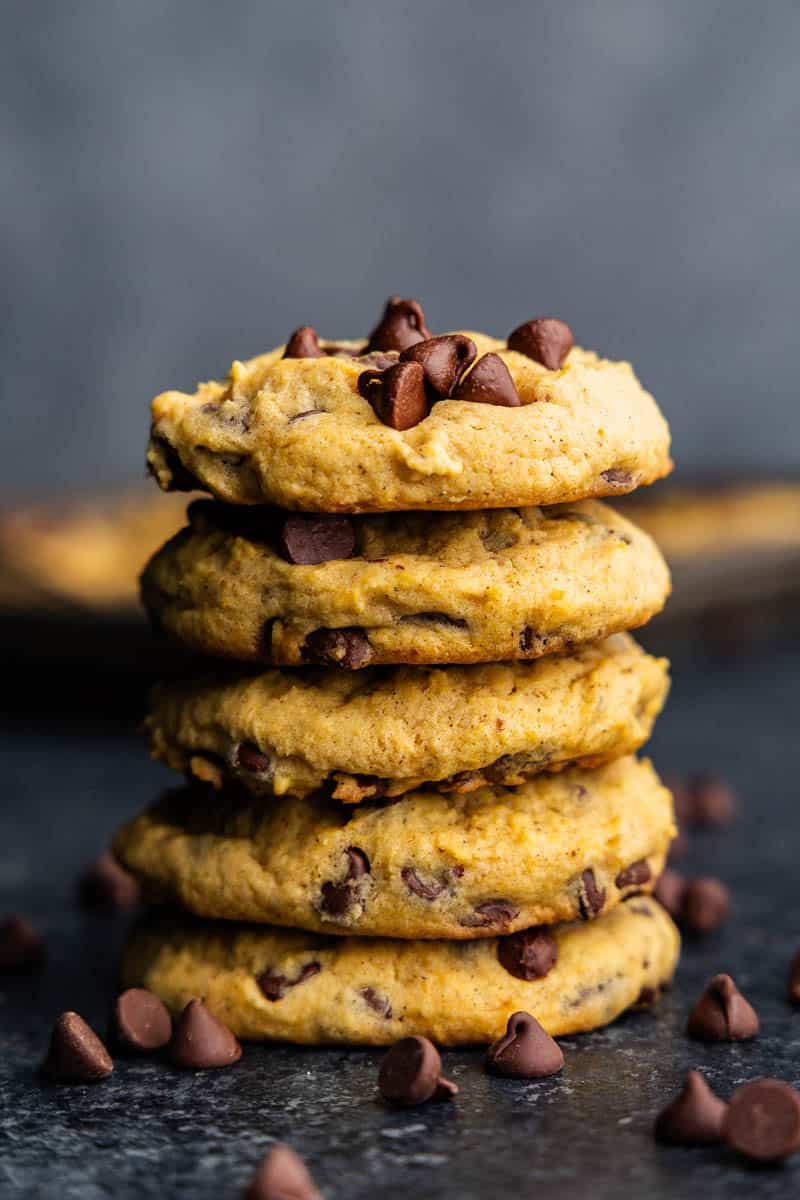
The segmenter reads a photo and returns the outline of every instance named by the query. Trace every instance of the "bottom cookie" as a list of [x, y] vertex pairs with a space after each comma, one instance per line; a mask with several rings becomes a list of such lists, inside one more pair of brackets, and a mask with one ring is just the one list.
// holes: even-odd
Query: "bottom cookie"
[[667, 914], [651, 897], [635, 896], [593, 922], [539, 928], [501, 938], [461, 942], [328, 937], [298, 932], [156, 914], [134, 931], [123, 962], [123, 985], [149, 987], [176, 1013], [193, 997], [203, 997], [213, 1012], [240, 1038], [281, 1040], [309, 1044], [348, 1043], [383, 1046], [407, 1035], [424, 1035], [443, 1045], [489, 1042], [501, 1035], [511, 1012], [522, 1009], [532, 1013], [551, 1035], [566, 1035], [605, 1026], [632, 1005], [651, 1003], [672, 977], [679, 954], [679, 935]]

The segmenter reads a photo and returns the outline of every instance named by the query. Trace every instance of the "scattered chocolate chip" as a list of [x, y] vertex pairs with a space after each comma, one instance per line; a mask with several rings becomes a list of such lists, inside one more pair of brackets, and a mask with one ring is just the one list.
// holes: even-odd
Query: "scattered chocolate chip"
[[317, 358], [322, 357], [324, 353], [319, 344], [318, 334], [313, 327], [306, 325], [298, 328], [291, 335], [287, 343], [283, 357], [290, 359]]
[[44, 944], [40, 936], [31, 923], [21, 916], [13, 914], [0, 921], [0, 974], [22, 973], [31, 971], [40, 966], [44, 958]]
[[525, 1011], [517, 1011], [508, 1018], [506, 1034], [489, 1046], [486, 1062], [487, 1069], [496, 1074], [510, 1077], [533, 1078], [548, 1076], [560, 1071], [564, 1065], [564, 1056], [559, 1046], [545, 1031], [536, 1019]]
[[105, 912], [126, 911], [135, 907], [140, 902], [140, 889], [137, 882], [117, 861], [111, 853], [106, 852], [82, 874], [78, 883], [78, 898], [81, 905], [87, 908]]
[[302, 565], [317, 565], [328, 561], [348, 559], [353, 555], [355, 548], [355, 533], [352, 521], [347, 516], [334, 514], [297, 514], [287, 516], [279, 533], [279, 544], [282, 554], [290, 563]]
[[677, 872], [667, 867], [656, 882], [653, 892], [653, 895], [673, 919], [678, 919], [682, 909], [683, 897], [686, 885], [682, 876]]
[[477, 354], [477, 347], [469, 337], [459, 334], [450, 334], [432, 338], [414, 345], [404, 350], [400, 356], [401, 361], [412, 361], [418, 363], [423, 369], [426, 383], [433, 391], [436, 399], [450, 397], [459, 381], [473, 362]]
[[494, 926], [508, 926], [519, 914], [519, 909], [504, 900], [492, 900], [476, 906], [471, 913], [460, 922], [464, 926], [480, 928]]
[[51, 1081], [63, 1083], [85, 1083], [96, 1082], [109, 1076], [113, 1070], [113, 1062], [103, 1042], [77, 1013], [68, 1011], [59, 1016], [54, 1026], [47, 1055], [41, 1067], [42, 1075]]
[[499, 939], [497, 954], [499, 962], [514, 977], [528, 981], [546, 976], [556, 963], [558, 955], [558, 943], [546, 927], [535, 927]]
[[157, 996], [143, 988], [130, 988], [123, 992], [116, 1000], [112, 1014], [109, 1040], [115, 1049], [131, 1053], [148, 1053], [156, 1051], [168, 1043], [172, 1035], [172, 1021], [168, 1009]]
[[551, 370], [559, 370], [573, 346], [573, 336], [570, 327], [563, 321], [553, 318], [540, 318], [528, 321], [517, 327], [509, 336], [507, 342], [508, 348], [523, 354]]
[[290, 1147], [278, 1143], [263, 1158], [245, 1193], [244, 1200], [323, 1200], [322, 1195], [316, 1187], [304, 1163]]
[[372, 648], [364, 630], [358, 627], [334, 629], [318, 629], [307, 636], [302, 649], [302, 656], [305, 662], [326, 666], [334, 666], [352, 670], [361, 668], [370, 662], [372, 655]]
[[430, 901], [436, 899], [444, 889], [442, 884], [435, 880], [423, 881], [412, 867], [404, 867], [401, 871], [401, 876], [409, 891], [421, 898]]
[[633, 476], [631, 472], [620, 468], [612, 468], [601, 472], [601, 477], [604, 482], [616, 488], [625, 489], [629, 489], [633, 481]]
[[364, 352], [397, 350], [401, 352], [413, 345], [431, 338], [431, 334], [425, 324], [424, 312], [418, 302], [394, 296], [388, 300], [381, 320], [371, 333]]
[[788, 988], [788, 997], [790, 1002], [794, 1005], [800, 1005], [800, 951], [798, 951], [793, 958], [790, 966]]
[[236, 766], [256, 774], [267, 774], [272, 771], [273, 765], [271, 757], [263, 753], [252, 743], [240, 743], [236, 753]]
[[642, 859], [635, 862], [618, 874], [615, 881], [616, 887], [621, 890], [633, 886], [640, 886], [646, 883], [651, 879], [652, 873], [649, 865], [646, 860]]
[[726, 974], [718, 974], [712, 978], [691, 1009], [688, 1020], [687, 1031], [690, 1037], [705, 1041], [734, 1041], [749, 1040], [756, 1037], [759, 1031], [759, 1019], [754, 1009], [738, 990], [732, 978]]
[[730, 1146], [752, 1161], [766, 1163], [782, 1161], [800, 1149], [800, 1093], [787, 1083], [777, 1079], [759, 1079], [744, 1085], [736, 1090], [731, 1097], [723, 1125], [723, 1135]]
[[398, 1106], [411, 1107], [435, 1098], [445, 1099], [457, 1093], [457, 1087], [441, 1077], [441, 1059], [438, 1051], [431, 1041], [424, 1037], [413, 1036], [401, 1039], [387, 1053], [381, 1063], [378, 1081], [379, 1090], [384, 1099]]
[[684, 887], [678, 917], [679, 922], [687, 932], [697, 934], [707, 934], [716, 930], [727, 918], [730, 912], [731, 902], [729, 889], [719, 880], [710, 876], [704, 876], [687, 881]]
[[289, 979], [287, 976], [270, 971], [265, 971], [257, 977], [256, 981], [261, 990], [268, 1000], [275, 1002], [283, 998], [287, 991], [320, 973], [322, 967], [318, 962], [314, 961], [304, 965], [294, 979]]
[[698, 828], [721, 828], [729, 825], [734, 821], [736, 812], [736, 801], [732, 790], [724, 780], [712, 775], [698, 775], [689, 779], [690, 810], [687, 822]]
[[424, 375], [422, 367], [418, 363], [403, 362], [392, 366], [384, 371], [366, 370], [358, 378], [358, 391], [369, 402], [379, 419], [386, 425], [398, 431], [404, 431], [417, 425], [428, 415], [428, 401], [424, 385]]
[[325, 914], [332, 917], [340, 917], [345, 915], [356, 902], [357, 896], [355, 889], [349, 882], [335, 883], [329, 881], [322, 884], [320, 907]]
[[682, 1145], [708, 1145], [723, 1141], [722, 1127], [728, 1105], [716, 1096], [700, 1072], [693, 1069], [687, 1073], [681, 1092], [665, 1107], [656, 1119], [654, 1129], [655, 1139], [662, 1143]]
[[589, 868], [582, 873], [578, 899], [581, 917], [585, 920], [600, 912], [605, 904], [606, 894], [605, 889], [598, 888], [593, 870]]
[[370, 987], [367, 987], [360, 990], [360, 994], [369, 1008], [386, 1019], [392, 1019], [392, 1007], [387, 997]]
[[500, 356], [494, 353], [487, 353], [480, 358], [472, 369], [461, 379], [452, 396], [453, 400], [489, 404], [497, 406], [514, 407], [520, 406], [521, 402], [513, 380], [507, 366]]
[[347, 878], [352, 879], [358, 879], [370, 873], [371, 869], [369, 860], [365, 852], [358, 847], [354, 846], [349, 846], [346, 851], [348, 862], [348, 871]]
[[242, 1051], [239, 1043], [231, 1031], [211, 1013], [202, 1000], [193, 998], [186, 1006], [176, 1022], [168, 1050], [170, 1061], [177, 1067], [184, 1069], [220, 1068], [232, 1065], [240, 1059]]

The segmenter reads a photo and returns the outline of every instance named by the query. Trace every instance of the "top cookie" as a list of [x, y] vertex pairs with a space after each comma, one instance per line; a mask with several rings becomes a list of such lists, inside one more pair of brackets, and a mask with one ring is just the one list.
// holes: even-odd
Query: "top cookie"
[[193, 395], [170, 390], [154, 398], [148, 464], [163, 490], [205, 489], [223, 501], [239, 504], [274, 503], [288, 509], [319, 512], [372, 512], [417, 509], [474, 509], [552, 504], [625, 493], [669, 473], [669, 430], [652, 397], [640, 385], [628, 363], [610, 361], [573, 346], [568, 326], [550, 320], [526, 322], [503, 342], [479, 333], [430, 336], [418, 304], [394, 299], [367, 342], [323, 343], [309, 326], [296, 332], [286, 345], [246, 362], [234, 362], [227, 381], [202, 383]]

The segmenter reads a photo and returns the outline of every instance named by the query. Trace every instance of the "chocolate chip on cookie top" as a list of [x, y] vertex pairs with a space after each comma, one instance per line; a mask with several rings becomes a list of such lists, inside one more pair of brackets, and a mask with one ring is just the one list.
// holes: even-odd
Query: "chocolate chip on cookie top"
[[371, 333], [367, 341], [366, 352], [381, 351], [403, 351], [415, 344], [429, 339], [432, 335], [426, 326], [423, 310], [417, 301], [393, 296], [388, 300], [381, 320]]
[[563, 321], [553, 318], [540, 318], [527, 321], [518, 327], [509, 335], [507, 343], [509, 349], [521, 353], [551, 370], [560, 370], [573, 345], [573, 336], [570, 327]]

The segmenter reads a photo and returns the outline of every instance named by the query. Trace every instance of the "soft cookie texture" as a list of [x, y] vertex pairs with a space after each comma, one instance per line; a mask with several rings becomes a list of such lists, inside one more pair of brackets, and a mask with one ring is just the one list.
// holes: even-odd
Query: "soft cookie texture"
[[397, 942], [380, 939], [327, 939], [296, 932], [158, 916], [134, 933], [125, 956], [123, 975], [126, 986], [142, 985], [159, 995], [176, 1015], [194, 997], [202, 995], [212, 1012], [239, 1038], [276, 1039], [309, 1044], [344, 1043], [387, 1045], [407, 1035], [427, 1036], [442, 1046], [491, 1042], [503, 1033], [509, 1015], [518, 1010], [529, 1011], [550, 1035], [565, 1035], [603, 1027], [633, 1005], [651, 1003], [673, 975], [679, 952], [679, 934], [662, 908], [648, 896], [627, 900], [598, 921], [554, 927], [555, 963], [543, 977], [519, 978], [503, 966], [505, 938], [463, 942]]
[[142, 581], [142, 598], [157, 627], [202, 653], [247, 661], [260, 660], [281, 666], [314, 663], [352, 668], [393, 663], [463, 663], [533, 658], [641, 625], [662, 608], [670, 587], [667, 566], [653, 541], [605, 504], [591, 501], [552, 508], [504, 509], [463, 514], [407, 513], [356, 517], [337, 531], [339, 545], [329, 553], [352, 555], [309, 564], [289, 561], [284, 545], [286, 522], [271, 509], [235, 509], [205, 501], [190, 506], [191, 524], [163, 547], [149, 564]]
[[455, 792], [473, 791], [486, 783], [514, 786], [543, 771], [557, 771], [574, 764], [590, 767], [635, 751], [647, 738], [667, 695], [667, 660], [648, 657], [629, 636], [621, 634], [602, 642], [586, 645], [569, 656], [550, 656], [536, 661], [467, 666], [371, 668], [358, 672], [312, 669], [291, 673], [277, 671], [168, 684], [155, 690], [147, 727], [153, 754], [173, 768], [218, 786], [231, 777], [258, 794], [303, 796], [322, 788], [344, 803], [400, 794], [424, 786]]
[[203, 488], [225, 502], [248, 505], [274, 503], [288, 509], [337, 512], [364, 512], [415, 509], [480, 509], [518, 505], [545, 505], [629, 492], [670, 472], [669, 430], [652, 397], [641, 386], [628, 363], [609, 361], [579, 347], [571, 350], [560, 368], [551, 370], [503, 342], [479, 333], [469, 333], [480, 361], [493, 353], [505, 364], [520, 404], [512, 407], [457, 398], [475, 392], [474, 388], [435, 403], [426, 417], [408, 429], [390, 428], [359, 389], [359, 376], [373, 367], [384, 371], [398, 353], [364, 355], [364, 342], [323, 343], [320, 357], [284, 358], [284, 346], [246, 362], [234, 362], [226, 381], [202, 383], [193, 395], [169, 390], [153, 400], [148, 465], [163, 490]]
[[672, 800], [648, 762], [627, 758], [590, 771], [576, 769], [539, 777], [516, 788], [486, 787], [462, 796], [429, 791], [410, 792], [394, 801], [344, 808], [318, 796], [270, 802], [194, 788], [171, 794], [122, 829], [115, 838], [115, 853], [153, 897], [173, 900], [197, 915], [259, 922], [323, 932], [404, 938], [473, 939], [581, 917], [588, 920], [608, 911], [630, 893], [650, 890], [662, 868], [674, 830]]

